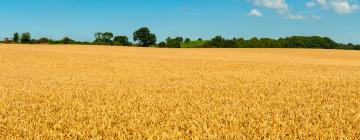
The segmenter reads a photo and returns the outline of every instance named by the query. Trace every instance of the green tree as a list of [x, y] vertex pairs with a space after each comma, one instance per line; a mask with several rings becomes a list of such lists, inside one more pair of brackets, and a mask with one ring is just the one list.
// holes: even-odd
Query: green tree
[[254, 37], [250, 39], [247, 43], [247, 47], [252, 48], [256, 48], [260, 45], [258, 45], [259, 39], [256, 37]]
[[18, 32], [14, 33], [13, 37], [13, 41], [14, 43], [18, 43], [20, 38], [18, 33], [16, 33]]
[[101, 32], [96, 33], [94, 34], [95, 38], [95, 41], [93, 42], [98, 43], [111, 43], [114, 35], [112, 34], [114, 33], [108, 32], [103, 32], [105, 33]]
[[225, 38], [224, 38], [220, 36], [216, 36], [213, 38], [208, 42], [204, 44], [204, 47], [209, 48], [222, 48], [224, 46]]
[[21, 40], [20, 38], [21, 43], [30, 43], [31, 41], [31, 34], [29, 32], [25, 32], [27, 33], [23, 33], [21, 36]]
[[302, 36], [294, 36], [290, 37], [282, 38], [278, 40], [283, 48], [318, 48], [331, 49], [339, 47], [339, 44], [329, 38], [325, 37], [313, 36], [308, 37]]
[[115, 36], [113, 40], [113, 44], [116, 45], [123, 45], [128, 46], [132, 44], [130, 43], [129, 40], [127, 36]]
[[238, 46], [237, 42], [234, 40], [225, 40], [223, 43], [222, 48], [237, 48]]
[[150, 30], [146, 27], [144, 27], [139, 29], [133, 33], [133, 38], [135, 42], [138, 42], [138, 45], [144, 47], [149, 47], [151, 45], [155, 45], [156, 43], [156, 35], [150, 32]]
[[167, 47], [172, 48], [180, 48], [181, 46], [181, 41], [178, 37], [174, 39], [171, 39], [170, 37], [166, 40], [167, 42], [166, 41]]
[[39, 44], [45, 43], [49, 43], [49, 39], [45, 37], [43, 37], [41, 38], [36, 41], [36, 43], [41, 43]]
[[64, 37], [61, 41], [60, 39], [60, 43], [63, 44], [73, 44], [76, 42], [74, 40], [68, 37]]
[[159, 43], [158, 47], [162, 48], [166, 48], [167, 46], [166, 42], [163, 41]]
[[355, 50], [360, 50], [360, 45], [356, 45], [352, 48]]
[[184, 41], [183, 37], [177, 37], [174, 39], [180, 41], [178, 42], [183, 42]]
[[188, 44], [192, 41], [188, 38], [186, 38], [184, 42], [187, 44]]
[[237, 47], [242, 48], [246, 48], [247, 47], [246, 42], [247, 41], [243, 38], [238, 38], [236, 39]]
[[217, 36], [213, 38], [209, 41], [204, 44], [203, 47], [212, 48], [237, 48], [238, 46], [238, 45], [237, 41], [233, 39], [231, 40], [226, 39], [220, 36]]

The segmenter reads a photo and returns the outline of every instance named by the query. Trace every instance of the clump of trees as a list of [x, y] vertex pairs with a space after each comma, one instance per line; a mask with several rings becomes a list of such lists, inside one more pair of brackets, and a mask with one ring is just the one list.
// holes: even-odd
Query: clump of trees
[[295, 36], [277, 39], [263, 38], [259, 39], [255, 37], [248, 40], [241, 38], [226, 39], [220, 36], [217, 36], [208, 41], [201, 47], [208, 48], [312, 48], [335, 49], [356, 49], [358, 45], [347, 45], [339, 44], [327, 37], [311, 36], [308, 37], [304, 36]]
[[94, 40], [93, 44], [106, 45], [111, 45], [111, 44], [113, 40], [112, 40], [114, 36], [113, 33], [109, 32], [97, 32], [99, 33], [95, 33], [94, 36], [95, 36], [95, 40]]
[[217, 36], [213, 38], [209, 41], [207, 42], [202, 46], [205, 48], [237, 48], [238, 46], [237, 42], [235, 41], [237, 40], [228, 40], [220, 36]]
[[181, 48], [181, 43], [183, 42], [183, 38], [181, 37], [172, 38], [168, 37], [165, 42], [160, 42], [158, 46], [158, 47], [165, 48]]
[[[59, 40], [54, 40], [44, 37], [42, 37], [38, 39], [33, 39], [32, 40], [30, 32], [25, 32], [27, 33], [22, 33], [20, 37], [19, 33], [14, 33], [13, 38], [6, 38], [6, 40], [2, 42], [5, 43], [13, 43], [34, 44], [82, 44], [101, 45], [105, 45], [126, 46], [132, 46], [133, 44], [134, 43], [130, 42], [128, 37], [120, 35], [121, 36], [116, 36], [111, 32], [98, 32], [94, 34], [95, 40], [92, 42], [87, 42], [77, 41], [72, 39], [68, 37], [64, 37], [63, 39]], [[147, 27], [143, 27], [138, 30], [134, 32], [134, 41], [138, 44], [134, 44], [136, 45], [144, 47], [148, 47], [152, 45], [156, 45], [156, 41], [157, 39], [155, 34], [151, 33], [149, 29]]]
[[36, 44], [85, 44], [104, 45], [127, 46], [132, 46], [132, 45], [144, 47], [149, 47], [151, 46], [163, 48], [180, 48], [184, 47], [189, 48], [312, 48], [335, 49], [343, 49], [360, 50], [360, 45], [352, 44], [344, 44], [338, 43], [327, 37], [313, 36], [294, 36], [277, 39], [265, 38], [259, 38], [261, 39], [255, 37], [247, 40], [243, 38], [237, 38], [227, 39], [221, 36], [217, 36], [207, 41], [200, 38], [192, 42], [189, 38], [184, 39], [183, 37], [167, 38], [166, 40], [156, 44], [157, 40], [156, 35], [150, 31], [148, 27], [143, 27], [133, 32], [133, 37], [134, 43], [131, 42], [127, 36], [120, 35], [116, 36], [111, 32], [98, 32], [94, 34], [95, 40], [92, 42], [86, 42], [78, 41], [74, 40], [69, 37], [65, 37], [60, 40], [54, 40], [44, 37], [37, 39], [33, 39], [29, 32], [22, 33], [21, 35], [18, 33], [14, 33], [12, 38], [5, 38], [5, 42], [4, 40], [3, 43], [13, 43]]
[[115, 36], [112, 43], [114, 44], [112, 45], [127, 46], [131, 46], [132, 44], [129, 40], [127, 36]]
[[127, 36], [114, 36], [114, 34], [110, 32], [106, 32], [102, 33], [103, 32], [97, 32], [99, 33], [95, 33], [95, 39], [93, 43], [93, 44], [102, 45], [109, 45], [126, 46], [131, 46], [132, 44], [129, 40]]
[[53, 41], [51, 41], [51, 40], [45, 37], [43, 37], [37, 40], [36, 41], [37, 44], [47, 44]]
[[181, 44], [184, 43], [190, 43], [191, 40], [188, 38], [185, 39], [185, 40], [181, 37], [176, 37], [174, 38], [168, 37], [165, 42], [160, 42], [158, 46], [158, 47], [163, 48], [181, 48]]
[[283, 39], [281, 38], [278, 40], [283, 48], [318, 48], [331, 49], [338, 48], [339, 46], [336, 42], [327, 37], [311, 36], [312, 37], [295, 36], [291, 37], [288, 37]]
[[76, 44], [76, 41], [68, 37], [64, 37], [62, 40], [61, 39], [59, 44]]

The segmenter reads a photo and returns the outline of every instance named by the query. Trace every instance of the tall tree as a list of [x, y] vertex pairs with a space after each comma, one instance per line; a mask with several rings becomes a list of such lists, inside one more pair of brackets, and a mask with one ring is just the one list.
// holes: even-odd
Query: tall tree
[[18, 43], [19, 42], [19, 38], [20, 38], [18, 33], [16, 33], [18, 32], [14, 33], [13, 37], [13, 41], [14, 43]]
[[146, 27], [142, 27], [144, 28], [141, 28], [133, 33], [133, 38], [136, 43], [137, 41], [139, 45], [143, 47], [149, 47], [151, 45], [155, 45], [156, 43], [156, 35], [150, 32], [150, 30]]

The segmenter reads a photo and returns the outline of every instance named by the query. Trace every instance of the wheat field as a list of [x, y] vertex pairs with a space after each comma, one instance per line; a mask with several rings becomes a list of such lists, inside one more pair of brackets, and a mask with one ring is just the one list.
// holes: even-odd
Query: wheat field
[[308, 49], [168, 49], [100, 46], [52, 45], [9, 45], [1, 44], [0, 49], [0, 139], [7, 139], [360, 139], [360, 51]]

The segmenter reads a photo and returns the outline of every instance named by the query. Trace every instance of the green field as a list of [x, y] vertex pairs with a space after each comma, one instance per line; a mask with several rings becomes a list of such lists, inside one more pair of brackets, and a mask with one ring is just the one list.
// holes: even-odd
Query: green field
[[181, 42], [181, 48], [199, 48], [205, 43], [207, 42], [205, 41], [192, 41], [189, 43]]

